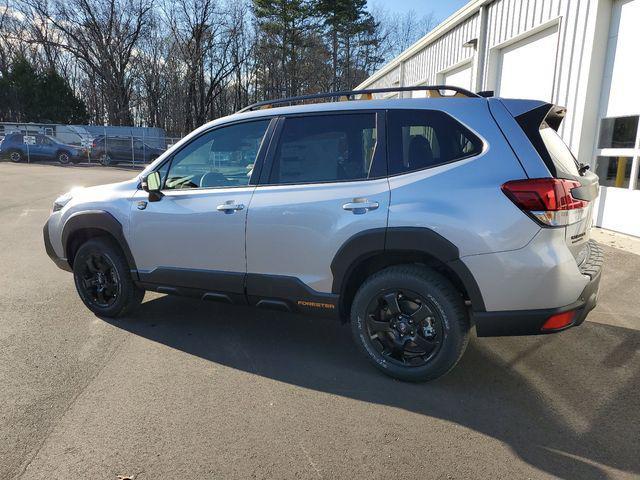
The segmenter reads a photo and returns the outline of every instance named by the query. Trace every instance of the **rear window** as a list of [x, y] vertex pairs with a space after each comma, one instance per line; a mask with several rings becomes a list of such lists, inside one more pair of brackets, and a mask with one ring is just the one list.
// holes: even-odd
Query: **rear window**
[[579, 176], [579, 170], [577, 161], [568, 147], [557, 132], [552, 128], [543, 123], [543, 125], [540, 130], [540, 135], [555, 167], [558, 175], [563, 174], [567, 174], [573, 176]]
[[479, 154], [482, 150], [482, 143], [479, 138], [453, 118], [444, 112], [428, 110], [389, 110], [388, 115], [389, 161], [389, 174], [396, 174], [405, 173], [437, 166]]
[[553, 176], [559, 178], [567, 177], [572, 178], [580, 175], [578, 163], [568, 147], [557, 132], [564, 117], [565, 109], [548, 104], [544, 104], [525, 113], [515, 117], [521, 127]]

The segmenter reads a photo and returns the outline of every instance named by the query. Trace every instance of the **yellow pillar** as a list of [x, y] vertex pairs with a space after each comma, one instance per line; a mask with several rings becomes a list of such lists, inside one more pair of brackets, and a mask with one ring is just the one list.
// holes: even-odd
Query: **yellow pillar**
[[626, 167], [628, 159], [627, 157], [618, 157], [617, 170], [616, 172], [615, 187], [623, 187], [624, 182], [625, 178]]

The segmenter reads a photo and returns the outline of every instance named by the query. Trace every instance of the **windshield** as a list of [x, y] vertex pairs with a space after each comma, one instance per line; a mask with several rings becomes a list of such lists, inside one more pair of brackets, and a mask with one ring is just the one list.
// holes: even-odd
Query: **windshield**
[[572, 176], [579, 176], [579, 168], [578, 163], [568, 147], [559, 135], [554, 129], [543, 123], [543, 124], [540, 130], [540, 135], [556, 168], [558, 175], [560, 172]]

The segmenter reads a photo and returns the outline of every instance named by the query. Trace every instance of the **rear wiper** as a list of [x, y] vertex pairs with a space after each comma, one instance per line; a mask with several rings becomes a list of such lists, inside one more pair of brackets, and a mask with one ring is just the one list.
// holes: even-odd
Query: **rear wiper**
[[588, 164], [580, 163], [579, 162], [579, 166], [578, 171], [580, 175], [582, 175], [587, 171], [591, 168], [590, 167]]

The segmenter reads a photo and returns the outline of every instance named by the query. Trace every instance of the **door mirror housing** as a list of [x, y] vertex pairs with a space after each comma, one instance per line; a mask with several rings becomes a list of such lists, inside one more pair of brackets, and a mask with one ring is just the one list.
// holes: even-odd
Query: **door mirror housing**
[[149, 174], [142, 180], [141, 185], [142, 189], [149, 193], [149, 201], [159, 201], [163, 196], [161, 189], [161, 178], [159, 172], [155, 171]]

